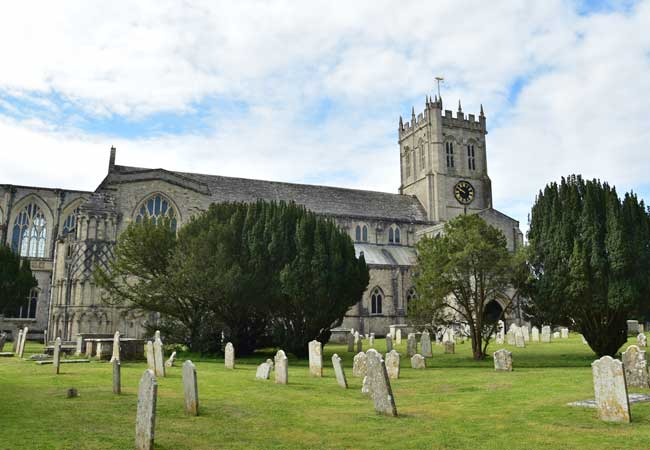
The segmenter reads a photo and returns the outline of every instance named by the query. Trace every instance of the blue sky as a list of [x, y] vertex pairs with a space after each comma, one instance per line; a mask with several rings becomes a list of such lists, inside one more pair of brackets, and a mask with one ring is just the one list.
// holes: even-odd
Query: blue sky
[[323, 184], [396, 192], [400, 180], [396, 128], [400, 114], [409, 120], [412, 105], [420, 113], [426, 96], [435, 94], [434, 76], [442, 74], [444, 107], [455, 110], [460, 98], [465, 112], [476, 114], [483, 103], [488, 119], [488, 163], [496, 207], [524, 223], [536, 192], [547, 183], [571, 172], [599, 178], [650, 199], [649, 165], [644, 153], [650, 132], [646, 122], [650, 92], [650, 6], [648, 1], [486, 1], [456, 1], [414, 2], [399, 8], [389, 1], [360, 1], [337, 10], [327, 2], [249, 2], [242, 4], [174, 1], [126, 3], [67, 2], [59, 4], [22, 2], [7, 7], [0, 19], [0, 53], [5, 59], [0, 76], [0, 132], [3, 142], [0, 182], [93, 190], [105, 174], [109, 146], [118, 147], [118, 163], [237, 176]]

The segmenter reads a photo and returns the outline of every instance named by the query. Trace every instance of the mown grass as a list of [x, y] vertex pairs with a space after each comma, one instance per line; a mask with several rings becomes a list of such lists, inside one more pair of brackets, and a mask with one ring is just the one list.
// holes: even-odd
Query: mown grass
[[[492, 360], [477, 362], [471, 360], [469, 344], [457, 344], [457, 355], [447, 355], [436, 345], [424, 371], [411, 370], [409, 361], [403, 356], [401, 378], [392, 382], [399, 418], [376, 416], [371, 401], [360, 393], [361, 380], [351, 375], [352, 355], [339, 345], [326, 345], [324, 379], [308, 377], [307, 361], [290, 358], [289, 385], [276, 385], [271, 381], [254, 380], [256, 365], [273, 355], [270, 351], [237, 361], [236, 371], [225, 370], [221, 359], [201, 358], [196, 355], [181, 355], [167, 377], [160, 378], [155, 442], [157, 449], [285, 448], [368, 449], [650, 449], [650, 404], [632, 404], [633, 424], [609, 424], [598, 421], [594, 410], [565, 406], [569, 402], [594, 397], [590, 364], [595, 357], [576, 334], [549, 344], [531, 344], [525, 349], [512, 348], [515, 371], [511, 373], [494, 373]], [[147, 364], [124, 362], [122, 368], [123, 395], [113, 395], [111, 366], [104, 362], [62, 365], [62, 374], [54, 375], [52, 366], [9, 358], [0, 358], [0, 449], [133, 449], [138, 382]], [[188, 356], [196, 363], [198, 373], [201, 416], [184, 416], [180, 365]], [[344, 391], [336, 384], [330, 358], [336, 351], [344, 360], [350, 388]], [[42, 351], [40, 345], [29, 342], [25, 356]], [[67, 400], [65, 390], [76, 387], [81, 395]], [[385, 351], [384, 340], [377, 340], [377, 350]], [[405, 343], [399, 349], [405, 355]]]

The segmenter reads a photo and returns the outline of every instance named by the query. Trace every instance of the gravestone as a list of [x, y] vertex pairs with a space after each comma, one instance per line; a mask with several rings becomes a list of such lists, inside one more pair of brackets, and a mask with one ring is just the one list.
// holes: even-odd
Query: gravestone
[[644, 324], [640, 323], [639, 323], [638, 327], [638, 331], [639, 333], [643, 333], [645, 332], [644, 327], [645, 329]]
[[386, 368], [389, 378], [394, 379], [398, 379], [400, 372], [400, 355], [396, 350], [392, 350], [386, 354], [385, 364]]
[[425, 369], [426, 365], [425, 364], [425, 359], [422, 355], [418, 354], [416, 354], [411, 357], [411, 367], [414, 369]]
[[639, 332], [639, 324], [638, 320], [627, 320], [627, 332], [628, 336], [636, 336]]
[[176, 351], [173, 351], [169, 358], [165, 363], [165, 367], [173, 367], [175, 362], [176, 355]]
[[596, 404], [597, 404], [599, 417], [601, 420], [611, 422], [630, 422], [631, 418], [627, 389], [623, 366], [622, 362], [614, 359], [609, 356], [605, 356], [592, 363], [592, 370]]
[[512, 353], [504, 348], [493, 353], [495, 371], [512, 371]]
[[256, 375], [256, 379], [259, 379], [268, 380], [270, 376], [271, 368], [270, 364], [266, 362], [264, 362], [257, 367]]
[[332, 357], [332, 363], [336, 378], [338, 385], [346, 390], [348, 386], [347, 381], [342, 364], [342, 360], [336, 353]]
[[525, 348], [525, 341], [523, 333], [520, 327], [515, 330], [515, 344], [517, 348]]
[[15, 355], [16, 354], [18, 353], [19, 345], [22, 339], [22, 329], [19, 329], [14, 335], [14, 337], [12, 351]]
[[402, 339], [401, 334], [401, 330], [402, 329], [398, 328], [395, 333], [395, 344], [397, 345], [401, 345], [401, 341]]
[[447, 354], [454, 354], [455, 352], [455, 343], [450, 341], [446, 341], [445, 343], [444, 341], [444, 353]]
[[183, 363], [182, 370], [182, 377], [185, 405], [185, 413], [189, 415], [198, 416], [199, 414], [199, 407], [198, 388], [196, 367], [191, 360], [187, 360]]
[[391, 336], [392, 335], [387, 335], [385, 339], [387, 353], [393, 350], [393, 340]]
[[535, 326], [533, 326], [531, 332], [531, 338], [532, 342], [539, 342], [540, 340], [539, 329]]
[[421, 354], [425, 357], [431, 357], [433, 356], [432, 351], [432, 347], [430, 335], [428, 331], [424, 331], [421, 336], [420, 342], [421, 350]]
[[408, 357], [411, 357], [417, 353], [417, 344], [416, 337], [414, 333], [409, 333], [407, 339], [407, 353]]
[[230, 342], [228, 342], [225, 347], [225, 357], [224, 362], [226, 370], [227, 369], [234, 369], [235, 367], [235, 350], [233, 344]]
[[508, 345], [516, 345], [516, 335], [518, 328], [513, 324], [510, 328], [507, 334], [507, 341]]
[[353, 371], [352, 373], [354, 377], [362, 377], [366, 376], [367, 370], [367, 356], [365, 352], [360, 352], [354, 356], [353, 361]]
[[560, 329], [561, 337], [563, 339], [568, 339], [569, 337], [569, 329], [564, 327]]
[[369, 342], [369, 348], [374, 348], [375, 342], [375, 335], [374, 333], [370, 333]]
[[349, 333], [347, 337], [347, 351], [350, 352], [354, 352], [355, 348], [354, 349], [355, 340], [355, 336], [353, 333]]
[[114, 335], [112, 353], [112, 355], [110, 360], [111, 362], [115, 360], [120, 360], [120, 332], [116, 331]]
[[138, 397], [136, 421], [135, 444], [136, 450], [153, 450], [154, 446], [155, 422], [156, 414], [157, 392], [157, 383], [154, 372], [148, 368], [144, 373], [140, 381], [138, 393]]
[[91, 341], [89, 339], [86, 343], [85, 354], [86, 358], [91, 358], [93, 353], [94, 345], [95, 344]]
[[523, 325], [520, 329], [523, 335], [524, 340], [526, 343], [530, 341], [530, 333], [527, 325]]
[[366, 374], [368, 389], [369, 393], [374, 403], [375, 411], [380, 414], [392, 416], [397, 416], [397, 411], [390, 383], [385, 364], [379, 353], [376, 350], [372, 349], [367, 351], [367, 376]]
[[499, 320], [497, 323], [496, 343], [499, 345], [503, 345], [505, 338], [505, 325], [503, 321]]
[[3, 332], [3, 333], [0, 334], [0, 352], [2, 352], [6, 341], [7, 335], [7, 334]]
[[153, 342], [151, 341], [147, 341], [146, 346], [146, 361], [147, 359], [148, 368], [154, 372], [154, 375], [156, 369], [154, 353]]
[[273, 371], [275, 366], [274, 361], [272, 359], [268, 358], [267, 357], [266, 363], [269, 364], [271, 370]]
[[628, 386], [643, 388], [650, 388], [650, 380], [648, 375], [648, 371], [646, 359], [646, 354], [645, 350], [640, 350], [638, 346], [634, 345], [630, 345], [622, 355], [622, 361], [625, 373], [625, 379]]
[[121, 364], [119, 359], [116, 359], [111, 362], [112, 366], [113, 384], [113, 394], [121, 394]]
[[80, 356], [83, 352], [83, 336], [81, 335], [77, 335], [76, 341], [76, 345], [75, 356]]
[[104, 353], [104, 346], [102, 342], [101, 341], [96, 343], [96, 356], [95, 354], [96, 359], [101, 360], [103, 359]]
[[358, 332], [355, 332], [355, 344], [356, 350], [357, 352], [361, 352], [363, 347], [362, 342], [362, 337]]
[[275, 384], [288, 384], [288, 358], [283, 350], [278, 350], [274, 358]]
[[154, 355], [155, 371], [156, 376], [165, 377], [164, 355], [163, 348], [163, 344], [159, 336], [159, 331], [157, 331], [155, 340], [153, 344]]
[[313, 377], [322, 377], [323, 358], [322, 357], [322, 347], [320, 341], [314, 340], [309, 343], [309, 363], [310, 375]]
[[[645, 348], [646, 346], [646, 342], [647, 342], [645, 334], [641, 333], [639, 333], [637, 337], [637, 346], [640, 347]], [[0, 345], [0, 349], [1, 351], [1, 347]]]
[[57, 337], [54, 344], [53, 355], [53, 364], [55, 371], [56, 375], [60, 373], [60, 367], [61, 345], [61, 338]]
[[553, 339], [559, 339], [561, 335], [560, 336], [560, 332], [557, 331], [553, 333]]
[[551, 330], [550, 326], [546, 325], [542, 326], [541, 342], [544, 343], [550, 343], [551, 341]]
[[19, 347], [18, 356], [19, 358], [23, 358], [24, 352], [25, 350], [26, 340], [28, 333], [29, 328], [28, 327], [24, 327], [21, 337], [21, 342], [20, 340]]

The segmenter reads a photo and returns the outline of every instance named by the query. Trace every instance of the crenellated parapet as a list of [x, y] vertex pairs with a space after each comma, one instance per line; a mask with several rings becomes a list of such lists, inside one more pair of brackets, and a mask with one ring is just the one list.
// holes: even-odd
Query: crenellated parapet
[[427, 96], [425, 100], [425, 107], [423, 112], [416, 115], [413, 107], [410, 121], [406, 121], [400, 116], [398, 128], [399, 139], [401, 140], [429, 125], [434, 121], [439, 121], [443, 127], [450, 128], [461, 128], [469, 130], [481, 132], [487, 135], [486, 120], [482, 105], [478, 118], [473, 114], [464, 114], [459, 100], [459, 108], [455, 116], [451, 110], [443, 110], [442, 99], [436, 96], [432, 99]]

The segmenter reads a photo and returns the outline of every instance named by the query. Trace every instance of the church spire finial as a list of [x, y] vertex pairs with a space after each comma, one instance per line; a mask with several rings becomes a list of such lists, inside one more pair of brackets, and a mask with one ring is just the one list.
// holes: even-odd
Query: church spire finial
[[112, 145], [110, 149], [109, 164], [109, 171], [110, 171], [114, 168], [115, 164], [116, 152], [116, 148], [113, 146]]
[[461, 100], [459, 98], [458, 107], [458, 112], [462, 112]]
[[480, 116], [483, 117], [484, 117], [484, 113], [483, 106], [481, 103], [480, 108]]

